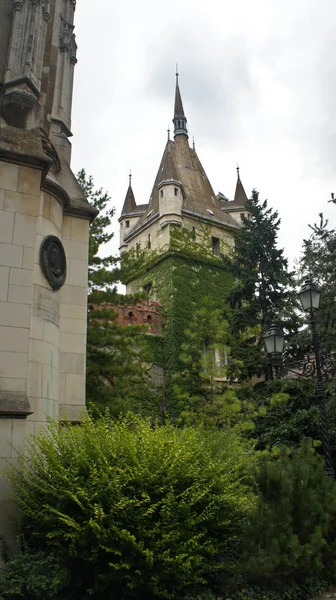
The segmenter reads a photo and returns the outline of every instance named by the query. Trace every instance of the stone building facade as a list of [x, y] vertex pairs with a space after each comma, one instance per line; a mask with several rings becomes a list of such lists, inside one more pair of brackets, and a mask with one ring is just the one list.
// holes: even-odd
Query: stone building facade
[[[75, 0], [0, 0], [0, 467], [8, 460], [15, 459], [15, 449], [22, 447], [24, 436], [33, 432], [50, 417], [79, 421], [85, 405], [85, 381], [88, 251], [88, 233], [90, 221], [96, 216], [96, 211], [85, 199], [70, 168], [71, 152], [71, 111], [73, 80], [77, 47], [74, 32]], [[10, 525], [8, 513], [10, 505], [5, 484], [0, 480], [0, 532], [4, 534]]]

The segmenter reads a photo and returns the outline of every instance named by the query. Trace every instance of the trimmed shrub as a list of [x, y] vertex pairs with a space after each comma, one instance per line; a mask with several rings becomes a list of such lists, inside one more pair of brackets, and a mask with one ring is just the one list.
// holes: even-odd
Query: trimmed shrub
[[[10, 469], [8, 476], [23, 517], [22, 528], [29, 558], [35, 557], [44, 574], [47, 559], [51, 571], [59, 569], [60, 576], [55, 583], [55, 600], [68, 597], [81, 600], [88, 596], [106, 600], [130, 598], [178, 598], [187, 590], [204, 583], [220, 569], [222, 578], [230, 578], [236, 569], [243, 526], [252, 504], [242, 481], [242, 463], [247, 461], [238, 438], [227, 433], [189, 427], [178, 429], [169, 424], [165, 427], [153, 425], [129, 414], [123, 421], [113, 422], [106, 418], [95, 422], [89, 419], [79, 427], [59, 426], [53, 422], [35, 438], [30, 438], [26, 453], [20, 457], [18, 466]], [[16, 596], [1, 588], [4, 598], [19, 598], [24, 589], [33, 594], [34, 600], [45, 599], [44, 579], [38, 587], [38, 567], [33, 569], [34, 583], [29, 576]]]

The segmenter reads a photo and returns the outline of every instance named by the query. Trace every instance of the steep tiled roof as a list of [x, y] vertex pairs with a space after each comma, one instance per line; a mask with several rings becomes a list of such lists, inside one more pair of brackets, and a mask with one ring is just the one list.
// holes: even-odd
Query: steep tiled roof
[[174, 141], [168, 141], [166, 145], [153, 187], [147, 211], [139, 220], [136, 225], [135, 231], [144, 223], [148, 221], [149, 214], [151, 219], [159, 213], [159, 191], [158, 187], [163, 180], [172, 179], [180, 182], [183, 187], [183, 201], [182, 210], [204, 218], [210, 221], [216, 221], [231, 227], [237, 228], [237, 223], [230, 215], [222, 211], [221, 204], [217, 198], [198, 157], [195, 150], [190, 148], [188, 140], [186, 136], [177, 136]]
[[133, 191], [131, 185], [129, 185], [122, 210], [121, 215], [129, 214], [135, 211], [137, 207], [136, 204]]
[[184, 111], [181, 97], [179, 85], [178, 84], [176, 85], [175, 96], [175, 97], [174, 117], [184, 117]]
[[170, 181], [178, 181], [178, 174], [177, 170], [173, 156], [172, 149], [172, 141], [168, 140], [167, 146], [163, 156], [162, 163], [161, 162], [162, 167], [158, 173], [157, 179], [160, 179], [159, 183]]
[[237, 182], [236, 187], [235, 194], [233, 203], [231, 203], [231, 207], [233, 204], [237, 206], [245, 206], [248, 200], [247, 196], [244, 189], [243, 185], [240, 179], [240, 177], [239, 176]]

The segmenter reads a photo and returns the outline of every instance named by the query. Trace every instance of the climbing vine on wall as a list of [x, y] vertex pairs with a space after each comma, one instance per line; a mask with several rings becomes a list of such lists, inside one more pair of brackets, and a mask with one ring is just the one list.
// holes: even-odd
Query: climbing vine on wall
[[176, 374], [186, 368], [181, 359], [182, 345], [185, 338], [185, 332], [189, 325], [194, 314], [200, 307], [205, 300], [210, 298], [213, 306], [217, 308], [224, 308], [226, 298], [232, 286], [232, 278], [226, 270], [220, 257], [213, 256], [210, 232], [206, 227], [201, 233], [203, 237], [201, 244], [199, 236], [195, 241], [193, 232], [178, 228], [172, 228], [170, 248], [165, 252], [150, 252], [138, 248], [123, 256], [122, 263], [122, 270], [125, 282], [130, 283], [134, 290], [139, 290], [151, 284], [153, 296], [163, 304], [165, 322], [163, 334], [163, 346], [160, 355], [165, 373], [165, 400], [171, 413], [177, 410], [177, 401], [174, 390], [174, 379]]

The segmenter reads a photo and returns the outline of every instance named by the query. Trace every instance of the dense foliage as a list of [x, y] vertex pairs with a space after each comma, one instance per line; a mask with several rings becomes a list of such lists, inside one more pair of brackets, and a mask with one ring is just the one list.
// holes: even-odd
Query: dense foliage
[[113, 234], [111, 230], [111, 220], [114, 214], [114, 209], [110, 208], [111, 200], [107, 193], [100, 189], [95, 189], [93, 179], [82, 170], [77, 174], [77, 179], [88, 201], [99, 210], [99, 214], [90, 226], [89, 241], [89, 266], [88, 283], [89, 287], [87, 341], [87, 364], [86, 383], [87, 403], [96, 406], [100, 411], [108, 407], [115, 416], [130, 409], [141, 410], [144, 414], [152, 409], [152, 402], [155, 406], [153, 394], [143, 362], [144, 342], [144, 330], [140, 327], [129, 327], [118, 324], [115, 305], [132, 302], [136, 299], [119, 294], [116, 287], [120, 274], [117, 259], [106, 253]]
[[[208, 307], [209, 323], [212, 318], [210, 312], [222, 311], [227, 297], [232, 286], [232, 279], [221, 259], [212, 254], [210, 229], [206, 227], [199, 232], [197, 241], [192, 232], [178, 228], [171, 230], [170, 248], [164, 253], [137, 250], [133, 252], [122, 254], [122, 271], [125, 281], [130, 282], [139, 290], [150, 284], [154, 297], [163, 303], [165, 322], [161, 359], [165, 375], [165, 402], [171, 415], [178, 415], [181, 409], [180, 395], [176, 393], [176, 375], [185, 371], [186, 367], [183, 356], [186, 334], [199, 308], [203, 306], [203, 310], [207, 311], [207, 298], [211, 299]], [[198, 345], [202, 343], [200, 335]], [[218, 336], [223, 335], [218, 331]]]
[[15, 574], [10, 588], [2, 591], [5, 598], [16, 597], [21, 584], [21, 591], [27, 589], [36, 600], [45, 598], [45, 569], [49, 569], [52, 600], [68, 597], [81, 600], [91, 593], [96, 600], [151, 597], [177, 598], [188, 589], [204, 583], [220, 571], [229, 581], [235, 569], [244, 523], [252, 503], [242, 482], [244, 454], [243, 447], [233, 434], [194, 428], [177, 429], [170, 425], [158, 427], [130, 415], [122, 421], [113, 422], [106, 418], [95, 422], [88, 420], [79, 427], [62, 426], [51, 423], [47, 432], [42, 431], [37, 438], [32, 439], [18, 466], [11, 469], [9, 476], [16, 499], [23, 515], [23, 530], [26, 547], [23, 557], [31, 566], [30, 572], [24, 571], [26, 580], [21, 580], [15, 561], [10, 567]]
[[0, 578], [0, 595], [5, 600], [45, 600], [81, 600], [89, 598], [109, 600], [177, 598], [217, 597], [268, 598], [260, 592], [244, 595], [244, 589], [254, 586], [267, 590], [267, 586], [301, 585], [334, 572], [336, 559], [336, 504], [335, 483], [325, 474], [323, 459], [317, 455], [308, 440], [295, 450], [281, 449], [256, 455], [233, 433], [211, 428], [162, 426], [129, 415], [121, 421], [112, 421], [109, 417], [96, 421], [88, 420], [79, 427], [62, 426], [52, 423], [29, 443], [26, 451], [8, 473], [22, 516], [21, 553], [9, 560], [7, 571]]
[[281, 323], [289, 332], [297, 329], [292, 291], [292, 275], [288, 269], [288, 262], [284, 255], [284, 250], [277, 247], [277, 240], [280, 224], [280, 219], [277, 212], [268, 207], [267, 201], [261, 202], [258, 193], [254, 190], [246, 205], [249, 217], [243, 219], [242, 227], [235, 234], [235, 248], [231, 256], [224, 258], [228, 271], [232, 273], [236, 282], [229, 299], [232, 307], [231, 320], [231, 327], [233, 334], [232, 353], [242, 364], [240, 379], [249, 378], [255, 375], [259, 376], [268, 372], [267, 357], [261, 352], [263, 344], [262, 336], [272, 323]]
[[268, 582], [273, 584], [292, 579], [303, 581], [311, 576], [317, 576], [324, 572], [330, 557], [332, 562], [328, 566], [334, 569], [336, 556], [327, 557], [329, 537], [335, 525], [336, 507], [336, 483], [324, 473], [324, 459], [316, 455], [309, 440], [304, 440], [299, 448], [290, 450], [282, 448], [272, 455], [267, 454], [259, 459], [256, 469], [255, 489], [258, 495], [258, 500], [255, 506], [246, 537], [246, 556], [245, 567], [248, 573], [247, 577], [250, 583], [264, 584]]
[[[309, 279], [313, 281], [320, 287], [321, 293], [321, 304], [318, 315], [318, 327], [321, 345], [324, 352], [328, 352], [335, 351], [336, 339], [336, 326], [335, 307], [336, 285], [336, 230], [329, 227], [321, 212], [320, 218], [318, 223], [310, 225], [311, 233], [310, 237], [303, 242], [303, 249], [298, 270], [298, 275], [300, 282]], [[304, 347], [307, 346], [307, 338], [308, 336], [303, 336]]]

